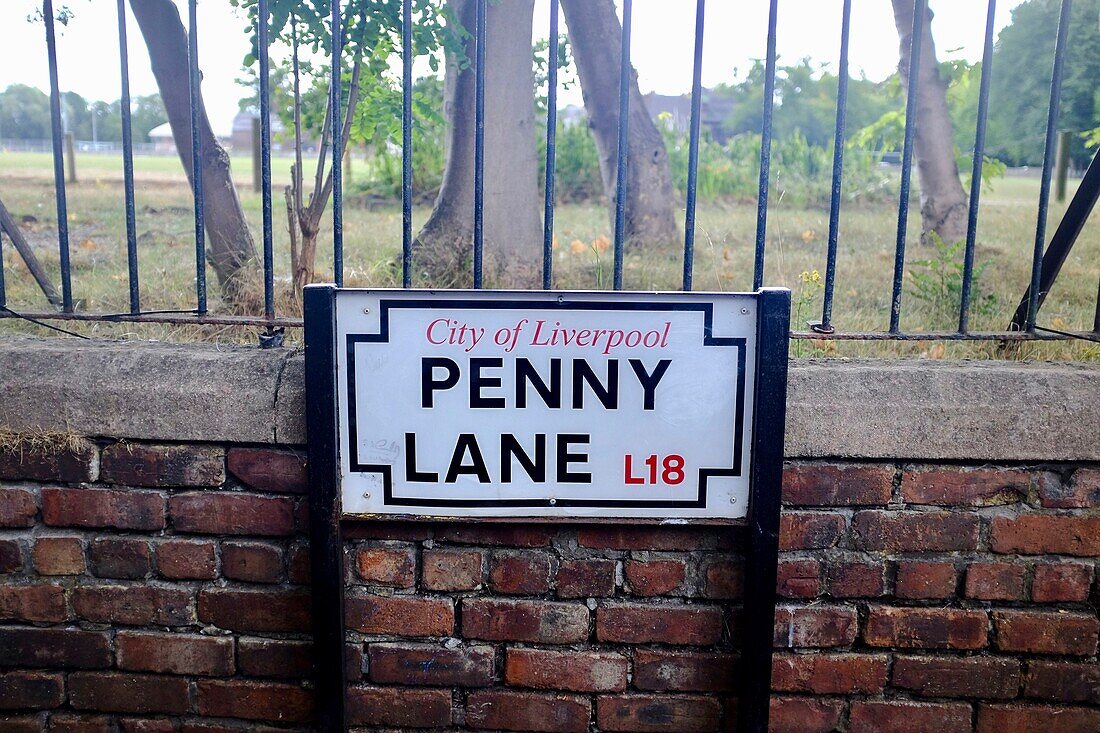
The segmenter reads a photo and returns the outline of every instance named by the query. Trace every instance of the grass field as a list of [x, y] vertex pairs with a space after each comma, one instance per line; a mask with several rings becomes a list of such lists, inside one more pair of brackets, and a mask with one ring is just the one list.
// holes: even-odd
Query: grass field
[[[74, 296], [88, 312], [120, 312], [128, 309], [121, 162], [118, 156], [77, 155], [79, 182], [67, 187]], [[190, 192], [176, 157], [141, 157], [135, 160], [142, 309], [192, 308], [194, 301], [193, 226]], [[1029, 281], [1036, 220], [1038, 176], [1000, 178], [983, 194], [977, 252], [980, 277], [975, 285], [972, 330], [1003, 330]], [[841, 219], [834, 324], [845, 332], [887, 329], [897, 215], [895, 204], [846, 204]], [[822, 291], [812, 272], [824, 273], [828, 223], [828, 208], [798, 206], [785, 201], [781, 178], [771, 191], [765, 284], [791, 287], [795, 301], [794, 329], [804, 330], [806, 321], [820, 318]], [[698, 214], [695, 266], [696, 290], [746, 290], [751, 284], [756, 208], [751, 202], [701, 202]], [[919, 210], [915, 204], [911, 212], [902, 326], [907, 331], [951, 330], [957, 325], [959, 252], [940, 253], [919, 244]], [[24, 232], [47, 269], [57, 277], [58, 261], [51, 157], [45, 154], [0, 152], [0, 196], [17, 220], [25, 219]], [[396, 204], [372, 204], [349, 194], [345, 209], [345, 278], [349, 285], [394, 286], [400, 250], [400, 207]], [[605, 208], [594, 205], [563, 205], [557, 209], [556, 287], [586, 289], [609, 287], [611, 254], [597, 246], [612, 233]], [[1040, 323], [1063, 330], [1089, 330], [1092, 326], [1100, 268], [1100, 226], [1093, 215], [1040, 314]], [[1003, 356], [994, 345], [917, 342], [880, 344], [796, 341], [791, 350], [798, 355], [848, 355]], [[679, 288], [682, 250], [672, 248], [627, 254], [624, 279], [627, 290], [666, 290]], [[255, 341], [251, 330], [114, 324], [77, 324], [71, 329], [103, 337]], [[289, 158], [274, 160], [276, 274], [285, 308], [292, 308], [288, 282], [289, 248], [281, 190], [289, 178]], [[9, 306], [16, 310], [45, 310], [47, 305], [9, 243], [4, 244], [4, 263]], [[1015, 358], [1100, 359], [1096, 343], [1031, 344], [1010, 353]], [[254, 232], [260, 232], [261, 198], [251, 190], [250, 160], [238, 160], [234, 170], [239, 192]], [[319, 267], [323, 278], [331, 277], [331, 239], [323, 235]], [[6, 319], [0, 322], [0, 332], [44, 333], [39, 327]], [[1052, 202], [1047, 235], [1058, 223], [1066, 205]], [[366, 163], [357, 159], [352, 164], [351, 180], [364, 175]], [[426, 219], [427, 206], [413, 212], [417, 225]], [[531, 259], [540, 258], [541, 241], [531, 243]], [[211, 310], [221, 306], [212, 287]]]

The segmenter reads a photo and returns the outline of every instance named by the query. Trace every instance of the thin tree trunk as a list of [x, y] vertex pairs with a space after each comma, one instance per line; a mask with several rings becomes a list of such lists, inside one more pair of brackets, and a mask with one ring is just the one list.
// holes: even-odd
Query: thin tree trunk
[[[616, 185], [618, 137], [618, 109], [621, 24], [617, 16], [613, 0], [562, 0], [570, 41], [577, 66], [586, 113], [597, 145], [604, 188], [609, 200], [614, 201]], [[631, 71], [629, 88], [628, 159], [625, 211], [626, 215], [625, 238], [630, 245], [679, 244], [681, 235], [674, 216], [674, 196], [667, 153], [662, 136], [650, 117], [639, 89], [636, 72]]]
[[[205, 198], [205, 224], [210, 262], [224, 291], [232, 296], [234, 276], [256, 258], [255, 246], [230, 174], [229, 156], [214, 135], [201, 99], [199, 132], [202, 151], [201, 164]], [[190, 183], [192, 179], [190, 98], [189, 89], [187, 35], [175, 4], [170, 0], [131, 0], [130, 4], [148, 49], [153, 71], [167, 114], [179, 156]]]
[[[929, 243], [933, 232], [949, 244], [963, 240], [967, 233], [968, 199], [962, 185], [954, 153], [953, 132], [946, 99], [947, 84], [940, 75], [931, 28], [932, 13], [930, 9], [925, 14], [922, 35], [921, 54], [918, 73], [917, 126], [915, 132], [915, 155], [917, 163], [921, 198], [922, 242]], [[895, 21], [900, 41], [900, 71], [903, 83], [908, 85], [914, 0], [892, 0]]]
[[[494, 285], [512, 287], [532, 286], [538, 282], [539, 253], [542, 239], [537, 141], [534, 120], [534, 89], [532, 43], [533, 0], [512, 0], [487, 6], [485, 95], [484, 226], [485, 272]], [[469, 34], [464, 51], [471, 64], [462, 70], [453, 54], [448, 54], [444, 88], [444, 113], [447, 121], [446, 158], [442, 184], [431, 214], [417, 236], [414, 265], [435, 287], [469, 283], [472, 252], [473, 218], [475, 60], [476, 3], [472, 0], [449, 0], [450, 9]]]

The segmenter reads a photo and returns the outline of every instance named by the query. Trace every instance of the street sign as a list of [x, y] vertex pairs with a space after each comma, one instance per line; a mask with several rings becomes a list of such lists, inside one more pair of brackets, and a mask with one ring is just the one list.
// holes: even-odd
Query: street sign
[[340, 290], [335, 296], [336, 374], [342, 508], [344, 515], [404, 514], [461, 517], [527, 516], [560, 517], [737, 518], [747, 513], [758, 305], [753, 295], [673, 293], [662, 294]]
[[326, 733], [347, 730], [346, 706], [343, 523], [379, 519], [451, 521], [549, 520], [671, 523], [734, 522], [747, 526], [737, 698], [739, 732], [762, 733], [767, 730], [777, 567], [790, 301], [790, 291], [765, 289], [752, 294], [359, 290], [317, 285], [305, 288], [305, 359], [312, 609], [317, 666], [318, 729]]

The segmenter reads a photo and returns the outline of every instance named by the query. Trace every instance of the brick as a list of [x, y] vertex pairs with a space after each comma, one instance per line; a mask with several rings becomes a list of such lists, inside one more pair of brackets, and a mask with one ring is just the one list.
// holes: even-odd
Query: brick
[[232, 674], [234, 669], [234, 646], [232, 637], [216, 637], [188, 634], [154, 633], [143, 633], [120, 631], [116, 637], [118, 668], [122, 670], [168, 674], [211, 676], [227, 676]]
[[261, 492], [303, 494], [308, 492], [307, 460], [305, 455], [295, 451], [265, 448], [232, 447], [227, 454], [227, 464], [229, 472], [250, 488]]
[[32, 555], [35, 571], [40, 575], [79, 575], [85, 572], [86, 566], [83, 542], [77, 537], [38, 537], [35, 541], [33, 548]]
[[880, 694], [886, 684], [888, 659], [886, 655], [855, 654], [802, 654], [776, 653], [772, 661], [772, 689], [776, 691], [825, 695]]
[[237, 644], [237, 660], [241, 673], [249, 676], [269, 677], [303, 678], [312, 674], [313, 667], [313, 648], [311, 643], [306, 641], [266, 639], [239, 637]]
[[770, 700], [769, 732], [774, 733], [830, 733], [838, 728], [843, 708], [842, 702], [837, 700], [808, 698], [804, 697], [777, 697], [773, 696]]
[[0, 627], [0, 667], [13, 666], [36, 668], [97, 669], [110, 667], [112, 663], [109, 638], [106, 633], [65, 628]]
[[494, 552], [490, 559], [489, 586], [494, 592], [512, 595], [535, 595], [549, 592], [552, 568], [549, 554], [539, 551], [520, 551], [518, 552]]
[[156, 545], [156, 560], [158, 573], [165, 578], [180, 580], [211, 580], [217, 577], [217, 567], [214, 543], [209, 541], [175, 540], [167, 540]]
[[870, 598], [882, 596], [885, 592], [885, 565], [881, 562], [873, 563], [838, 561], [827, 563], [825, 569], [826, 585], [827, 593], [835, 598]]
[[818, 560], [808, 559], [800, 560], [780, 560], [777, 569], [777, 592], [780, 597], [789, 598], [813, 598], [821, 594], [821, 569]]
[[197, 685], [197, 709], [200, 715], [215, 717], [229, 717], [250, 720], [264, 720], [281, 722], [311, 722], [313, 718], [314, 701], [313, 692], [298, 685], [240, 680], [198, 680]]
[[965, 592], [967, 598], [990, 601], [1003, 601], [1022, 600], [1024, 596], [1024, 584], [1025, 568], [1020, 564], [994, 562], [990, 563], [974, 563], [967, 566]]
[[91, 489], [84, 488], [72, 489], [47, 488], [42, 490], [42, 510], [43, 522], [50, 526], [96, 528], [109, 528], [144, 531], [162, 530], [166, 525], [164, 496], [156, 492], [135, 490]]
[[222, 448], [191, 445], [165, 445], [118, 443], [103, 448], [101, 460], [101, 480], [108, 483], [148, 487], [176, 486], [216, 487], [225, 482], [225, 454]]
[[1083, 469], [1077, 469], [1067, 481], [1052, 473], [1045, 473], [1041, 475], [1039, 483], [1039, 496], [1041, 505], [1048, 508], [1100, 508], [1100, 469]]
[[634, 651], [633, 686], [640, 690], [667, 692], [729, 692], [735, 688], [737, 658], [730, 654], [640, 649]]
[[70, 618], [65, 603], [65, 592], [61, 586], [45, 584], [29, 585], [8, 585], [0, 585], [0, 620], [11, 620], [37, 622], [59, 622]]
[[608, 692], [625, 690], [627, 682], [628, 662], [626, 657], [615, 652], [572, 651], [564, 652], [542, 649], [508, 648], [506, 655], [504, 673], [506, 683], [511, 686], [583, 692]]
[[441, 541], [462, 544], [521, 547], [542, 547], [549, 546], [556, 532], [553, 527], [548, 526], [509, 524], [499, 525], [485, 524], [467, 524], [446, 525], [436, 530], [436, 538]]
[[997, 647], [1002, 650], [1045, 654], [1088, 656], [1096, 655], [1100, 622], [1094, 614], [1029, 611], [994, 611], [993, 618]]
[[690, 696], [622, 695], [618, 696], [602, 696], [597, 699], [596, 719], [600, 730], [615, 731], [669, 732], [686, 733], [718, 730], [720, 707], [718, 701], [712, 697]]
[[589, 609], [583, 604], [528, 600], [487, 599], [463, 599], [462, 604], [462, 617], [461, 632], [463, 637], [494, 641], [521, 641], [549, 644], [566, 644], [582, 642], [588, 640], [589, 620]]
[[287, 578], [290, 583], [295, 584], [306, 585], [310, 583], [311, 579], [311, 559], [308, 545], [296, 545], [288, 552], [287, 569]]
[[851, 706], [848, 732], [853, 733], [926, 733], [931, 730], [940, 733], [971, 733], [971, 707], [964, 703], [925, 703], [894, 701], [887, 702], [865, 701], [854, 701]]
[[895, 586], [895, 594], [898, 598], [911, 599], [946, 599], [955, 596], [958, 583], [958, 570], [954, 564], [949, 562], [921, 561], [902, 561], [897, 564], [897, 572]]
[[349, 688], [347, 696], [347, 721], [352, 725], [377, 726], [398, 726], [402, 728], [438, 728], [450, 726], [451, 722], [452, 699], [450, 690], [391, 687], [375, 687], [358, 686]]
[[147, 719], [143, 718], [123, 718], [118, 720], [120, 733], [176, 733], [176, 723], [170, 719], [164, 718]]
[[679, 560], [654, 560], [647, 562], [628, 560], [624, 565], [624, 574], [631, 593], [638, 596], [654, 596], [671, 594], [681, 588], [687, 575], [684, 563]]
[[192, 598], [190, 592], [180, 589], [166, 589], [146, 585], [116, 586], [82, 586], [74, 589], [72, 595], [73, 609], [78, 617], [92, 622], [109, 624], [175, 626], [193, 623]]
[[49, 733], [113, 733], [109, 718], [105, 716], [85, 714], [78, 715], [53, 713], [50, 717]]
[[856, 466], [805, 464], [788, 465], [783, 472], [783, 502], [788, 505], [811, 506], [863, 506], [888, 504], [892, 498], [894, 474], [894, 468], [887, 466]]
[[781, 648], [821, 648], [849, 646], [854, 643], [858, 632], [858, 617], [854, 608], [845, 606], [819, 606], [794, 607], [778, 607], [775, 614], [774, 645]]
[[706, 543], [708, 537], [705, 530], [685, 527], [656, 527], [629, 525], [587, 525], [578, 529], [578, 545], [589, 548], [618, 550], [685, 551], [701, 549]]
[[906, 690], [923, 697], [957, 698], [1011, 699], [1017, 696], [1020, 680], [1020, 661], [1012, 658], [979, 656], [971, 657], [914, 657], [897, 655], [895, 660], [892, 673], [891, 684], [894, 688]]
[[598, 639], [605, 642], [642, 643], [658, 643], [686, 645], [709, 645], [721, 642], [723, 629], [722, 616], [720, 608], [709, 606], [668, 605], [649, 605], [614, 603], [607, 603], [597, 608], [596, 621], [596, 634]]
[[1093, 576], [1093, 566], [1083, 563], [1066, 562], [1036, 565], [1032, 583], [1032, 600], [1039, 603], [1066, 602], [1083, 602], [1087, 600]]
[[18, 716], [14, 715], [6, 715], [2, 714], [3, 706], [0, 702], [0, 729], [7, 733], [41, 733], [42, 726], [42, 722], [39, 716], [35, 715]]
[[64, 700], [62, 675], [43, 672], [15, 671], [0, 674], [0, 710], [31, 709], [35, 710], [52, 709], [60, 706]]
[[14, 488], [0, 488], [0, 527], [11, 528], [30, 527], [34, 525], [37, 508], [34, 495], [30, 491]]
[[222, 543], [221, 564], [224, 577], [234, 580], [259, 583], [278, 583], [284, 579], [282, 551], [279, 547], [264, 543], [228, 541]]
[[1083, 703], [1100, 706], [1100, 666], [1093, 662], [1075, 663], [1034, 660], [1029, 660], [1024, 684], [1024, 694], [1028, 697], [1055, 701]]
[[704, 594], [707, 598], [718, 599], [738, 599], [743, 596], [744, 588], [744, 562], [718, 561], [707, 566], [705, 576]]
[[188, 712], [190, 706], [188, 681], [184, 678], [141, 674], [93, 672], [74, 672], [69, 675], [69, 702], [74, 709], [83, 710], [142, 714], [153, 713], [182, 714]]
[[605, 597], [613, 595], [615, 590], [615, 561], [604, 559], [579, 559], [562, 561], [558, 568], [555, 581], [556, 594], [563, 598]]
[[845, 531], [845, 519], [842, 515], [828, 512], [799, 512], [782, 512], [780, 519], [780, 533], [779, 544], [780, 550], [821, 549], [828, 548], [836, 545]]
[[489, 690], [469, 693], [466, 703], [466, 722], [468, 726], [477, 729], [509, 730], [514, 731], [549, 731], [565, 733], [586, 733], [591, 712], [591, 704], [587, 698], [573, 695], [555, 695], [499, 690]]
[[857, 512], [852, 521], [853, 540], [857, 549], [873, 551], [900, 552], [944, 552], [976, 549], [978, 541], [979, 519], [977, 515], [933, 511], [907, 512], [869, 510]]
[[1006, 469], [934, 468], [904, 472], [901, 479], [901, 494], [903, 501], [909, 504], [951, 506], [989, 506], [1018, 503], [1026, 498], [1030, 487], [1031, 475], [1027, 470]]
[[0, 540], [0, 574], [8, 574], [23, 571], [23, 566], [22, 552], [18, 542], [14, 540]]
[[173, 526], [177, 531], [189, 533], [272, 536], [285, 536], [295, 533], [294, 507], [291, 498], [215, 492], [193, 492], [174, 495], [169, 501], [169, 511]]
[[869, 609], [864, 640], [870, 646], [885, 647], [939, 649], [981, 649], [987, 645], [987, 617], [985, 611], [939, 608], [899, 608], [880, 606], [873, 606]]
[[207, 589], [198, 594], [198, 617], [200, 621], [233, 631], [260, 632], [304, 632], [310, 630], [310, 593], [300, 591], [262, 591], [219, 589]]
[[480, 588], [484, 562], [484, 554], [477, 551], [453, 550], [424, 550], [422, 556], [422, 584], [425, 589], [439, 591], [461, 591], [472, 590]]
[[382, 596], [361, 594], [346, 597], [347, 624], [349, 628], [369, 634], [383, 634], [408, 637], [434, 637], [447, 636], [453, 633], [455, 620], [454, 605], [452, 599], [412, 596]]
[[0, 480], [29, 480], [47, 482], [76, 483], [94, 481], [98, 478], [99, 459], [98, 450], [95, 444], [83, 438], [70, 437], [63, 441], [49, 442], [31, 442], [15, 447], [0, 448]]
[[1094, 733], [1100, 729], [1100, 708], [1028, 705], [1005, 705], [979, 705], [976, 721], [975, 733], [1067, 733]]
[[376, 683], [433, 686], [485, 687], [493, 684], [495, 655], [494, 647], [488, 646], [469, 646], [450, 649], [435, 645], [423, 644], [372, 643], [368, 648], [369, 670], [370, 680]]
[[1087, 557], [1100, 556], [1100, 516], [1062, 516], [1047, 514], [1023, 514], [1013, 517], [994, 517], [991, 526], [991, 547], [994, 552], [1010, 554], [1060, 554]]
[[92, 573], [98, 577], [107, 578], [138, 579], [147, 577], [152, 571], [152, 554], [147, 541], [129, 538], [107, 538], [94, 540], [89, 547], [89, 560]]
[[354, 558], [356, 571], [361, 579], [369, 584], [405, 588], [413, 587], [415, 579], [416, 562], [414, 550], [410, 548], [390, 548], [369, 547], [356, 549]]
[[424, 522], [411, 520], [389, 521], [372, 519], [371, 521], [351, 523], [342, 528], [342, 534], [345, 540], [379, 540], [409, 542], [420, 542], [434, 538], [434, 525]]

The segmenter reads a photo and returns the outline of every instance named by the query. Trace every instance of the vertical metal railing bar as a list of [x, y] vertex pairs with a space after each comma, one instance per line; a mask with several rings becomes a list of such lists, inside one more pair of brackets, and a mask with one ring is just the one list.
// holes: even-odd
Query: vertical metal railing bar
[[695, 231], [696, 219], [696, 196], [701, 110], [701, 77], [705, 4], [705, 0], [697, 0], [693, 69], [689, 142], [688, 177], [686, 198], [684, 251], [682, 289], [689, 292], [692, 288]]
[[124, 189], [128, 272], [129, 300], [130, 313], [135, 314], [140, 312], [140, 300], [136, 224], [131, 115], [131, 97], [130, 93], [125, 0], [117, 0], [120, 59], [121, 91], [120, 104], [123, 152]]
[[769, 192], [770, 164], [776, 66], [777, 0], [771, 0], [769, 14], [761, 141], [757, 220], [753, 284], [754, 291], [762, 287], [765, 261], [765, 249]]
[[846, 127], [846, 112], [849, 76], [849, 51], [851, 8], [851, 0], [844, 0], [842, 11], [841, 37], [838, 74], [837, 104], [834, 133], [834, 143], [827, 258], [823, 299], [822, 322], [813, 329], [825, 333], [833, 331], [832, 314], [835, 285], [840, 216], [842, 199], [844, 152]]
[[6, 305], [6, 292], [4, 268], [3, 243], [3, 228], [0, 226], [0, 308], [4, 308]]
[[484, 224], [484, 116], [486, 21], [487, 9], [485, 0], [476, 0], [475, 57], [475, 146], [474, 169], [474, 210], [473, 233], [473, 282], [475, 290], [483, 287], [483, 246]]
[[269, 15], [268, 0], [258, 0], [257, 10], [259, 66], [259, 93], [261, 132], [261, 177], [264, 290], [265, 317], [270, 320], [275, 317], [273, 259], [271, 153], [269, 30], [270, 19]]
[[332, 161], [331, 166], [333, 205], [333, 235], [334, 281], [338, 287], [343, 287], [343, 231], [342, 170], [343, 138], [341, 114], [341, 105], [342, 33], [339, 0], [331, 0], [331, 48], [330, 114], [329, 119], [331, 125], [330, 142]]
[[544, 207], [544, 230], [542, 286], [545, 291], [551, 289], [553, 281], [553, 249], [556, 160], [556, 142], [559, 38], [559, 12], [560, 0], [550, 0], [550, 19], [548, 61], [548, 81], [546, 131], [546, 141]]
[[620, 42], [620, 63], [618, 121], [616, 163], [616, 181], [614, 237], [613, 289], [622, 290], [624, 255], [626, 178], [628, 169], [629, 98], [630, 80], [630, 43], [632, 15], [632, 0], [623, 0], [622, 15], [622, 26]]
[[895, 256], [891, 302], [890, 326], [888, 331], [895, 334], [900, 331], [900, 316], [910, 192], [913, 155], [913, 140], [917, 119], [917, 101], [924, 18], [926, 11], [927, 0], [915, 0], [910, 41], [910, 58], [906, 96], [905, 123]]
[[412, 236], [412, 196], [413, 174], [412, 123], [413, 46], [412, 41], [412, 0], [403, 0], [402, 7], [401, 37], [402, 43], [402, 287], [411, 288]]
[[199, 122], [200, 75], [198, 63], [197, 22], [197, 0], [189, 0], [188, 50], [188, 62], [191, 126], [192, 172], [194, 203], [194, 219], [195, 241], [197, 313], [204, 315], [207, 311], [204, 193], [203, 188], [202, 149]]
[[51, 123], [59, 254], [61, 275], [63, 312], [69, 313], [73, 312], [71, 280], [67, 204], [62, 146], [62, 128], [61, 103], [57, 69], [56, 46], [52, 0], [43, 0], [43, 12], [46, 34], [49, 76], [51, 90], [50, 97]]
[[1037, 222], [1032, 265], [1026, 328], [1029, 333], [1033, 333], [1040, 301], [1041, 273], [1043, 253], [1046, 242], [1046, 222], [1049, 206], [1050, 185], [1054, 160], [1054, 155], [1066, 46], [1068, 35], [1072, 0], [1062, 0], [1061, 4], [1051, 81], [1051, 87], [1048, 110], [1045, 145], [1039, 197]]
[[978, 104], [976, 129], [969, 203], [968, 220], [965, 248], [959, 323], [958, 331], [964, 334], [968, 331], [977, 229], [985, 146], [992, 61], [996, 0], [988, 0], [987, 16]]

